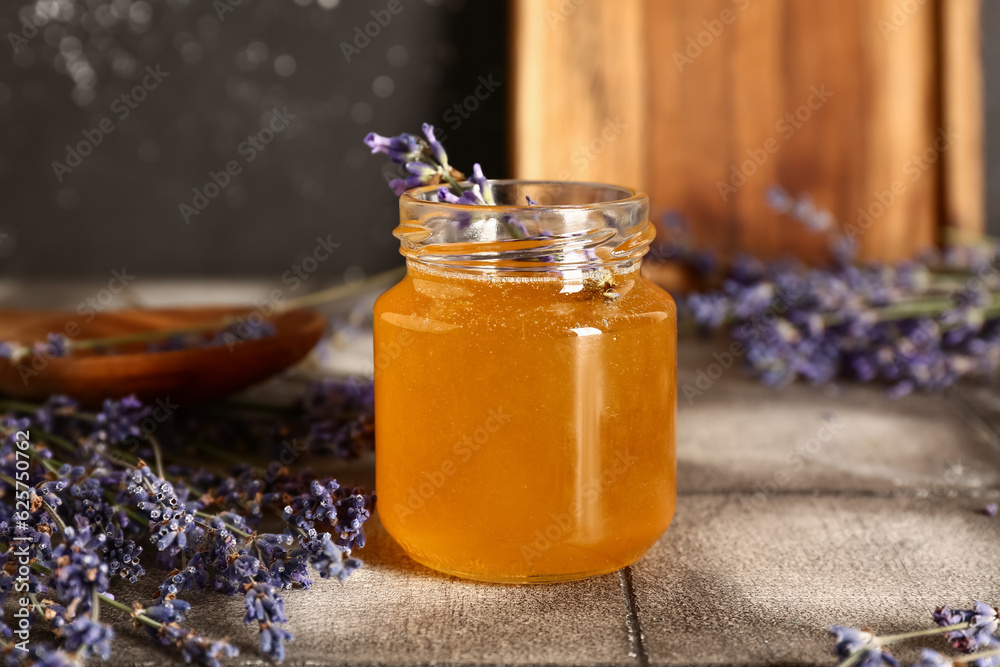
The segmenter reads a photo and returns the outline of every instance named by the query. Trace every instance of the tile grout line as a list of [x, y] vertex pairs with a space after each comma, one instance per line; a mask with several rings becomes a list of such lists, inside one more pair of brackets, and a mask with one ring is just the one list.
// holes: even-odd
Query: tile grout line
[[639, 608], [634, 589], [631, 566], [625, 566], [619, 573], [626, 614], [626, 624], [630, 645], [630, 656], [635, 657], [640, 667], [647, 667], [649, 663], [649, 658], [645, 645], [639, 615]]

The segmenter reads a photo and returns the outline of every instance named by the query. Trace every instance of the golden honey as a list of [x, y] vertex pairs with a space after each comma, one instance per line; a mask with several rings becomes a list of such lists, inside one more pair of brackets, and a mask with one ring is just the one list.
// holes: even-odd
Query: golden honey
[[495, 582], [544, 582], [576, 579], [614, 571], [639, 559], [668, 527], [675, 507], [676, 310], [672, 298], [641, 275], [638, 261], [617, 267], [535, 273], [516, 271], [462, 271], [410, 259], [406, 277], [378, 299], [374, 310], [377, 477], [378, 511], [385, 528], [411, 557], [429, 567], [461, 577]]

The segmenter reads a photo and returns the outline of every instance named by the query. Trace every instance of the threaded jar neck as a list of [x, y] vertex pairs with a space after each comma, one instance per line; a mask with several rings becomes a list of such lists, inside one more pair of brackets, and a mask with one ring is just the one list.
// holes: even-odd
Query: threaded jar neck
[[431, 268], [483, 273], [498, 272], [551, 272], [630, 269], [639, 263], [656, 234], [648, 219], [648, 197], [627, 187], [596, 183], [546, 181], [498, 180], [490, 182], [497, 205], [481, 206], [455, 204], [438, 201], [438, 185], [409, 190], [400, 197], [400, 224], [393, 232], [400, 241], [400, 252], [410, 262], [418, 262]]

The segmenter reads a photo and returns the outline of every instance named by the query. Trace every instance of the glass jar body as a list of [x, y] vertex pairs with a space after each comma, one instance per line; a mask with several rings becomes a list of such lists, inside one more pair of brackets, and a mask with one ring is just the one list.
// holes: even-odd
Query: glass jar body
[[[465, 578], [497, 582], [551, 582], [577, 579], [614, 571], [639, 559], [668, 527], [675, 509], [676, 311], [672, 297], [640, 275], [638, 262], [626, 270], [535, 275], [469, 274], [408, 261], [408, 276], [377, 300], [374, 316], [378, 512], [386, 529], [412, 558], [434, 569]], [[607, 278], [615, 287], [612, 295], [600, 287]]]

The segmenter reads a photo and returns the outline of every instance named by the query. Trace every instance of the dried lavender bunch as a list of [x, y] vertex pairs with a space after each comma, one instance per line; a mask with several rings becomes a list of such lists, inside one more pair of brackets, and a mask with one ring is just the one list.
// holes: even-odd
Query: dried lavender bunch
[[225, 327], [193, 330], [165, 330], [94, 339], [74, 340], [62, 334], [48, 333], [45, 341], [28, 345], [14, 341], [0, 341], [0, 359], [5, 358], [17, 363], [26, 357], [39, 356], [54, 358], [71, 356], [74, 352], [85, 351], [106, 355], [116, 354], [119, 346], [145, 341], [147, 352], [155, 352], [218, 347], [225, 346], [230, 348], [243, 342], [270, 337], [277, 333], [273, 323], [265, 322], [236, 322]]
[[[185, 661], [214, 666], [237, 650], [225, 641], [213, 641], [182, 625], [190, 604], [179, 598], [194, 588], [244, 597], [245, 622], [257, 628], [262, 652], [280, 661], [292, 635], [281, 626], [287, 622], [280, 590], [311, 587], [313, 576], [343, 580], [362, 564], [352, 553], [365, 545], [364, 524], [373, 508], [374, 497], [359, 489], [340, 487], [336, 481], [280, 470], [255, 470], [245, 465], [230, 473], [214, 473], [181, 465], [162, 466], [158, 440], [142, 430], [153, 410], [133, 398], [106, 402], [97, 414], [84, 412], [68, 399], [56, 397], [39, 406], [5, 402], [0, 406], [0, 605], [13, 590], [13, 605], [27, 601], [23, 630], [46, 623], [60, 641], [60, 649], [22, 644], [21, 625], [0, 625], [5, 665], [61, 665], [111, 653], [114, 634], [100, 612], [110, 609], [127, 614], [160, 644], [178, 649]], [[349, 426], [362, 419], [364, 399], [335, 410], [334, 403], [358, 391], [327, 383], [308, 392], [310, 406], [293, 409], [289, 420], [243, 416], [213, 421], [272, 423], [271, 428], [246, 429], [273, 437], [305, 429], [295, 418], [323, 413], [337, 448], [324, 447], [324, 454], [351, 451], [348, 440], [368, 436]], [[154, 601], [129, 607], [117, 601], [154, 563], [167, 571]], [[184, 425], [201, 428], [211, 417], [177, 411], [163, 421], [157, 434], [168, 442], [185, 436]], [[268, 507], [275, 518], [273, 527], [264, 520]], [[156, 471], [142, 459], [157, 460]]]
[[[820, 384], [843, 378], [866, 382], [877, 381], [891, 384], [890, 394], [898, 397], [916, 389], [941, 391], [960, 377], [991, 374], [1000, 366], [1000, 275], [996, 246], [954, 249], [895, 266], [853, 262], [854, 241], [835, 232], [828, 212], [817, 210], [810, 200], [794, 199], [783, 191], [773, 191], [769, 197], [778, 212], [786, 213], [814, 229], [828, 233], [835, 260], [830, 268], [812, 270], [792, 261], [765, 263], [743, 255], [734, 259], [718, 290], [689, 296], [686, 310], [703, 331], [727, 329], [743, 350], [746, 367], [766, 384], [784, 385], [801, 379]], [[701, 390], [690, 386], [684, 390], [696, 394]]]
[[853, 665], [864, 667], [898, 667], [899, 662], [884, 646], [910, 639], [935, 635], [943, 633], [954, 648], [968, 654], [960, 657], [949, 657], [929, 648], [922, 649], [920, 661], [913, 667], [959, 667], [966, 665], [973, 667], [1000, 667], [1000, 622], [997, 608], [982, 602], [975, 602], [972, 609], [954, 610], [947, 607], [939, 607], [933, 614], [934, 621], [940, 627], [892, 635], [878, 636], [871, 630], [837, 626], [828, 629], [836, 638], [834, 653], [843, 659], [837, 667], [849, 667]]
[[[407, 174], [404, 178], [393, 179], [388, 183], [397, 196], [414, 187], [445, 183], [437, 192], [438, 201], [471, 206], [491, 206], [497, 204], [490, 182], [484, 175], [480, 163], [473, 164], [473, 174], [465, 185], [465, 176], [449, 164], [447, 154], [443, 146], [437, 139], [432, 125], [424, 123], [422, 127], [424, 138], [406, 133], [391, 137], [385, 137], [373, 132], [368, 134], [364, 141], [373, 154], [384, 153], [395, 163], [403, 166]], [[528, 233], [523, 223], [509, 216], [503, 216], [501, 221], [514, 239], [528, 238]], [[529, 198], [528, 205], [538, 204]], [[464, 221], [465, 226], [472, 222], [470, 218]]]

